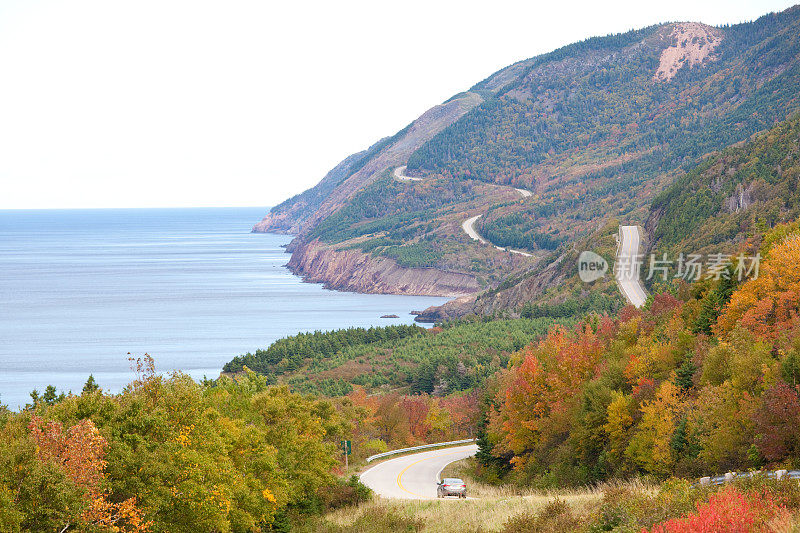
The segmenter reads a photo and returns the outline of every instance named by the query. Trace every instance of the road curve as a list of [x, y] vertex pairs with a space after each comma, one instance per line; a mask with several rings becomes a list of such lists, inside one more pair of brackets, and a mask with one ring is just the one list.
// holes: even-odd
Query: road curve
[[471, 238], [480, 242], [483, 244], [487, 244], [487, 241], [482, 238], [477, 232], [474, 227], [475, 222], [483, 215], [476, 215], [465, 220], [462, 224], [462, 228], [465, 233]]
[[[482, 215], [476, 215], [465, 220], [462, 224], [463, 231], [471, 238], [478, 241], [483, 244], [492, 244], [480, 236], [480, 235], [474, 227], [475, 223]], [[519, 250], [500, 247], [501, 246], [492, 245], [497, 249], [503, 251], [507, 251], [527, 257], [531, 257], [532, 254]]]
[[423, 178], [407, 176], [404, 173], [407, 167], [408, 166], [404, 165], [394, 169], [393, 174], [394, 178], [400, 181], [423, 181]]
[[620, 226], [618, 251], [614, 271], [621, 292], [628, 302], [638, 308], [645, 304], [647, 295], [641, 283], [640, 274], [640, 264], [641, 258], [640, 243], [641, 239], [638, 226]]
[[[477, 215], [466, 220], [462, 223], [462, 228], [467, 235], [483, 244], [491, 244], [480, 236], [474, 228], [474, 224], [481, 215]], [[393, 176], [396, 180], [410, 182], [423, 181], [423, 178], [408, 176], [404, 173], [408, 165], [405, 165], [394, 168], [393, 172]], [[519, 250], [494, 246], [497, 250], [506, 251], [531, 258], [532, 254]], [[532, 197], [532, 192], [526, 189], [514, 188], [523, 198]]]
[[469, 457], [475, 454], [478, 448], [474, 443], [466, 446], [461, 446], [412, 454], [385, 461], [369, 469], [360, 475], [360, 480], [377, 494], [382, 497], [396, 499], [435, 499], [437, 484], [441, 472], [449, 463]]

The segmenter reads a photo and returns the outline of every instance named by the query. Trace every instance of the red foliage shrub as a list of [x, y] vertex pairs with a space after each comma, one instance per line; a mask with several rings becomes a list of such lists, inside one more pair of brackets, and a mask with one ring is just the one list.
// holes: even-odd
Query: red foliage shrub
[[796, 389], [780, 381], [765, 391], [761, 408], [756, 413], [754, 418], [759, 435], [757, 444], [762, 455], [769, 461], [780, 461], [787, 457], [796, 457], [800, 450], [800, 398]]
[[778, 504], [768, 495], [743, 494], [734, 488], [728, 488], [712, 496], [708, 503], [698, 504], [696, 512], [680, 518], [675, 518], [654, 526], [649, 532], [654, 533], [750, 533], [764, 531], [768, 531], [768, 523], [780, 516], [789, 513], [784, 507]]
[[622, 322], [626, 322], [632, 319], [637, 316], [641, 316], [641, 312], [637, 308], [632, 305], [627, 305], [621, 309], [618, 314], [619, 318]]
[[680, 301], [669, 293], [661, 293], [655, 295], [649, 311], [652, 316], [658, 317], [664, 315], [673, 313], [678, 308], [682, 305]]

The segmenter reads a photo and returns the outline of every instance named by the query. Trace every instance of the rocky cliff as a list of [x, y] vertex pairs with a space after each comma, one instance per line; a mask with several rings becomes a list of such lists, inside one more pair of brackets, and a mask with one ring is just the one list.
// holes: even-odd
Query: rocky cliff
[[481, 288], [474, 276], [457, 272], [451, 272], [430, 268], [406, 268], [387, 258], [376, 258], [354, 249], [339, 250], [316, 241], [295, 244], [288, 266], [295, 274], [302, 276], [305, 281], [324, 283], [326, 288], [365, 293], [419, 295], [455, 297], [476, 292]]

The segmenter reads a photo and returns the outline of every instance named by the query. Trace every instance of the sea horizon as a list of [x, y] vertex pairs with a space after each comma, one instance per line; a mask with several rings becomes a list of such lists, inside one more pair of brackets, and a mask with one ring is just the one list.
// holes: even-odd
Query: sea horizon
[[[285, 268], [288, 258], [284, 248], [293, 237], [285, 235], [251, 233], [251, 228], [269, 209], [264, 207], [149, 207], [137, 208], [0, 209], [0, 295], [4, 303], [0, 316], [0, 403], [16, 409], [30, 402], [29, 393], [52, 384], [60, 391], [78, 393], [90, 373], [106, 391], [117, 392], [135, 377], [126, 358], [152, 354], [159, 372], [182, 371], [196, 379], [218, 377], [223, 364], [239, 354], [265, 348], [279, 338], [305, 331], [411, 323], [414, 317], [408, 312], [444, 302], [448, 298], [362, 294], [325, 290], [320, 284], [306, 283]], [[381, 319], [384, 314], [397, 314], [399, 319]]]

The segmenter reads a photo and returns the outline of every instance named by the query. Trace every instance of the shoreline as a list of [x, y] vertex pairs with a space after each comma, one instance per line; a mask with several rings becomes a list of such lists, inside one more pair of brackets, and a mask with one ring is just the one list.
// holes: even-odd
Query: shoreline
[[[307, 331], [415, 323], [410, 312], [445, 302], [446, 298], [368, 294], [325, 290], [321, 284], [305, 283], [285, 267], [288, 235], [251, 235], [250, 222], [261, 209], [233, 209], [205, 210], [109, 210], [5, 213], [8, 228], [0, 263], [8, 275], [3, 293], [15, 313], [0, 323], [4, 344], [0, 349], [0, 402], [16, 408], [30, 402], [29, 393], [36, 388], [41, 394], [49, 383], [61, 391], [79, 392], [90, 373], [106, 391], [116, 392], [133, 379], [126, 356], [153, 355], [159, 372], [179, 369], [195, 378], [217, 377], [224, 364], [238, 355], [266, 347], [277, 339]], [[380, 319], [385, 314], [397, 314], [399, 319]]]

